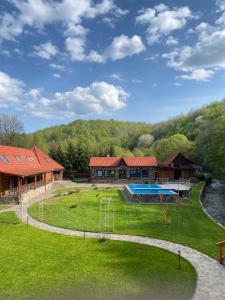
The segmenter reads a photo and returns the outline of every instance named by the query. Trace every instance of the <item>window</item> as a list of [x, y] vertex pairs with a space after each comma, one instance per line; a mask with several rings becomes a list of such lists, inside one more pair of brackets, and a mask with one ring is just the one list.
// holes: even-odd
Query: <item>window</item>
[[35, 161], [34, 157], [30, 156], [27, 157], [28, 161], [32, 162], [36, 162]]
[[19, 155], [17, 155], [15, 156], [17, 161], [21, 163], [24, 162], [23, 158]]
[[105, 177], [115, 177], [115, 170], [105, 170]]
[[4, 155], [0, 155], [0, 160], [5, 163], [10, 163], [10, 161], [8, 157], [9, 156], [2, 154]]
[[51, 162], [51, 159], [48, 157], [43, 158], [48, 162]]
[[130, 177], [141, 177], [141, 173], [140, 169], [131, 169], [129, 172]]
[[103, 177], [103, 171], [101, 170], [97, 170], [96, 172], [96, 176], [99, 177]]
[[142, 177], [149, 177], [149, 170], [145, 169], [143, 170], [142, 171]]

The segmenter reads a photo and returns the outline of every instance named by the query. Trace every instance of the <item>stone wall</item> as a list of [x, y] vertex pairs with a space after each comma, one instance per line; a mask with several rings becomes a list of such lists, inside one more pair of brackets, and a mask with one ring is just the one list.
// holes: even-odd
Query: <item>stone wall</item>
[[45, 186], [40, 187], [34, 190], [29, 190], [22, 194], [21, 196], [21, 200], [23, 203], [28, 201], [33, 198], [39, 195], [44, 193], [52, 188], [52, 183], [50, 183], [46, 185], [46, 189]]
[[[122, 192], [122, 194], [126, 202], [135, 203], [143, 203], [160, 204], [161, 202], [161, 200], [160, 195], [150, 195], [142, 194], [144, 195], [134, 194], [130, 193], [129, 189], [125, 186]], [[163, 203], [167, 204], [172, 203], [176, 203], [176, 196], [174, 195], [163, 195]]]

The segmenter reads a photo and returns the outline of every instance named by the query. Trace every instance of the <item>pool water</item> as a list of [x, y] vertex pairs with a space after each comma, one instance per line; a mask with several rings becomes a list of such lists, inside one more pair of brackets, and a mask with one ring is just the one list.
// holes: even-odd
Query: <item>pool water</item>
[[159, 194], [168, 195], [173, 195], [177, 194], [173, 191], [169, 189], [164, 188], [159, 185], [155, 184], [128, 184], [127, 186], [129, 191], [133, 194], [142, 195], [161, 195]]

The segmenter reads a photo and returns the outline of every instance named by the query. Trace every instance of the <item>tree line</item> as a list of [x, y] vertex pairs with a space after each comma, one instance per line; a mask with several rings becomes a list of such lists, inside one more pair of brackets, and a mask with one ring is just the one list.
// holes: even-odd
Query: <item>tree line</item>
[[169, 120], [155, 124], [151, 124], [143, 122], [125, 122], [113, 120], [77, 120], [67, 125], [61, 125], [37, 131], [31, 134], [24, 133], [22, 122], [15, 116], [0, 115], [0, 143], [8, 145], [20, 146], [29, 148], [35, 144], [43, 150], [47, 152], [68, 170], [75, 170], [81, 172], [88, 170], [88, 163], [91, 156], [149, 156], [154, 155], [159, 160], [164, 160], [172, 153], [180, 151], [192, 159], [204, 165], [216, 177], [225, 179], [225, 101], [215, 102], [203, 108]]

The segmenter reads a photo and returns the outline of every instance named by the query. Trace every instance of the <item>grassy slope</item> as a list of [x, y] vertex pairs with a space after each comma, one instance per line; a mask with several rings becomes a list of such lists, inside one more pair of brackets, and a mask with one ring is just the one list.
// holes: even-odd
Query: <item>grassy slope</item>
[[[162, 205], [125, 204], [118, 190], [107, 190], [97, 191], [93, 190], [82, 192], [82, 197], [80, 201], [77, 199], [75, 194], [64, 196], [57, 200], [53, 201], [51, 200], [47, 201], [44, 207], [44, 222], [62, 227], [83, 230], [85, 224], [86, 230], [95, 231], [100, 231], [99, 218], [99, 205], [101, 196], [113, 197], [115, 205], [115, 232], [136, 235], [149, 236], [172, 241], [190, 246], [208, 254], [213, 257], [216, 257], [217, 250], [215, 245], [217, 241], [225, 239], [225, 231], [210, 220], [201, 209], [199, 202], [199, 193], [203, 183], [196, 184], [192, 191], [192, 195], [187, 203], [182, 208], [175, 205], [168, 205], [168, 223], [162, 218]], [[28, 210], [32, 216], [38, 218], [38, 206], [36, 204]], [[76, 207], [70, 208], [74, 203]], [[99, 193], [100, 197], [96, 197]]]
[[[107, 241], [102, 243], [96, 240], [74, 238], [46, 232], [31, 227], [27, 227], [18, 221], [13, 212], [0, 213], [0, 234], [1, 238], [0, 251], [0, 299], [55, 299], [96, 299], [112, 299], [120, 299], [121, 295], [125, 295], [125, 299], [145, 299], [144, 295], [153, 295], [153, 299], [158, 299], [154, 294], [159, 292], [161, 299], [168, 299], [167, 294], [173, 299], [189, 299], [195, 287], [196, 273], [192, 266], [186, 261], [182, 259], [182, 270], [177, 270], [177, 256], [168, 252], [152, 247], [137, 244]], [[113, 296], [106, 297], [113, 292]]]

